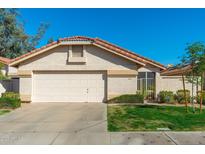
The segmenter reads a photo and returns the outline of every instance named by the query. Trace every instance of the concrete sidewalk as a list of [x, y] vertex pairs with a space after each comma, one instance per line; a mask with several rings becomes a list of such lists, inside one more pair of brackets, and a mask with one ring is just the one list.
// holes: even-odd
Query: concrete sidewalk
[[89, 132], [85, 132], [80, 132], [23, 132], [19, 132], [1, 133], [0, 138], [0, 144], [14, 144], [20, 145], [25, 144], [27, 145], [32, 144], [38, 144], [36, 145], [42, 144], [46, 145], [48, 144], [53, 145], [51, 144], [64, 145], [110, 145], [108, 144], [115, 145], [201, 145], [205, 144], [205, 132], [144, 132], [122, 133], [117, 133]]
[[125, 132], [127, 133], [110, 133], [111, 135], [111, 140], [110, 144], [121, 144], [125, 145], [129, 144], [148, 145], [196, 145], [205, 144], [205, 132], [135, 132], [129, 133]]

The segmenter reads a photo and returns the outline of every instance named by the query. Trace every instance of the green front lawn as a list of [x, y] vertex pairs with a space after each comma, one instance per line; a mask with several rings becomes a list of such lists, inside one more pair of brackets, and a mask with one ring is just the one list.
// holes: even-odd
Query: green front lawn
[[2, 115], [11, 111], [7, 110], [0, 110], [0, 115]]
[[200, 114], [198, 110], [197, 110], [195, 114], [191, 112], [191, 108], [188, 109], [190, 110], [187, 114], [184, 107], [180, 107], [160, 106], [119, 106], [121, 105], [115, 106], [109, 106], [108, 104], [108, 130], [111, 131], [156, 131], [158, 127], [159, 128], [169, 128], [170, 130], [181, 131], [198, 131], [205, 130], [205, 110]]

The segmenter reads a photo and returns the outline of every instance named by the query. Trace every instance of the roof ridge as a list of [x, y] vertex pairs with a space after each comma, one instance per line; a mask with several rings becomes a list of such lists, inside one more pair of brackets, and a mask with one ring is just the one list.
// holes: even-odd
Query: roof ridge
[[57, 39], [60, 41], [63, 41], [75, 39], [80, 39], [91, 40], [95, 40], [93, 38], [85, 36], [74, 36], [70, 37], [66, 37]]

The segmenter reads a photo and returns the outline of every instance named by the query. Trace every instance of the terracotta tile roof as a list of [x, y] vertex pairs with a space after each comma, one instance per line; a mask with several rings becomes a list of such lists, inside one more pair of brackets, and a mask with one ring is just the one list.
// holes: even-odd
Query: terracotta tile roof
[[11, 59], [3, 57], [0, 57], [0, 62], [4, 64], [9, 64], [11, 61]]
[[179, 76], [183, 74], [185, 74], [191, 71], [192, 70], [192, 66], [191, 65], [187, 65], [183, 67], [173, 67], [169, 68], [166, 70], [162, 72], [161, 71], [161, 75], [168, 76]]
[[153, 65], [160, 68], [160, 69], [165, 70], [166, 68], [165, 66], [157, 62], [144, 57], [130, 51], [126, 49], [124, 49], [116, 45], [110, 43], [104, 40], [97, 38], [93, 38], [82, 36], [76, 36], [72, 37], [60, 38], [59, 40], [46, 45], [40, 48], [36, 49], [21, 56], [11, 60], [10, 62], [14, 62], [28, 56], [38, 52], [51, 46], [65, 41], [91, 41], [91, 43], [102, 46], [103, 47], [114, 51], [118, 53], [128, 57], [134, 60], [136, 60], [142, 63], [147, 64]]

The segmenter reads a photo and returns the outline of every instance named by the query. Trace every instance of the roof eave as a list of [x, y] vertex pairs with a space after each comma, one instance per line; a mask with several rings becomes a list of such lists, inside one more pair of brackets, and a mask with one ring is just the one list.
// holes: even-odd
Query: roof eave
[[167, 71], [161, 73], [162, 76], [177, 76], [184, 75], [192, 71], [192, 70], [191, 66], [187, 66], [189, 67], [185, 67], [180, 69], [178, 68], [179, 69], [169, 70], [171, 71], [167, 70]]

